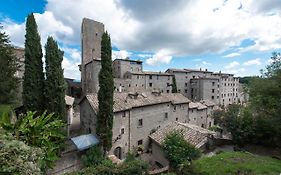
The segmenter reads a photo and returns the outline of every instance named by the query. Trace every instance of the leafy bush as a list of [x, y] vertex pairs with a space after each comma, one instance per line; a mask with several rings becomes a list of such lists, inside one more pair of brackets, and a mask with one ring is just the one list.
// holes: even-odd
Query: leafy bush
[[136, 159], [133, 155], [134, 154], [129, 154], [128, 158], [122, 163], [123, 164], [117, 165], [113, 164], [110, 160], [106, 159], [103, 159], [99, 164], [95, 165], [92, 164], [90, 167], [88, 167], [76, 172], [70, 173], [67, 175], [141, 175], [146, 174], [148, 169], [148, 165], [146, 162], [139, 160]]
[[199, 150], [185, 140], [184, 137], [180, 131], [176, 131], [169, 133], [166, 137], [164, 141], [163, 147], [171, 166], [171, 167], [175, 168], [176, 167], [184, 162], [189, 159], [194, 159], [199, 158], [201, 154]]
[[96, 146], [94, 146], [90, 148], [86, 153], [86, 155], [83, 155], [82, 158], [83, 164], [88, 167], [88, 166], [92, 166], [99, 165], [104, 159], [103, 154], [100, 147]]
[[37, 175], [41, 174], [41, 170], [40, 169], [42, 165], [42, 161], [44, 156], [43, 151], [39, 148], [34, 147], [26, 145], [24, 142], [16, 140], [12, 135], [11, 133], [8, 133], [4, 131], [0, 128], [0, 163], [1, 167], [0, 168], [0, 172], [4, 174], [32, 174]]
[[58, 158], [60, 148], [63, 143], [64, 139], [64, 135], [62, 131], [62, 127], [64, 126], [64, 123], [53, 116], [53, 114], [49, 114], [43, 113], [42, 115], [36, 116], [36, 112], [27, 112], [27, 114], [21, 117], [15, 124], [9, 123], [11, 121], [6, 121], [1, 124], [2, 128], [11, 133], [15, 136], [15, 139], [23, 141], [29, 146], [38, 147], [42, 149], [44, 153], [43, 163], [41, 168], [44, 170], [48, 167], [53, 167], [54, 163]]
[[118, 167], [118, 175], [141, 175], [147, 172], [148, 168], [148, 163], [141, 160], [139, 160], [135, 159], [135, 160], [126, 161], [121, 165]]

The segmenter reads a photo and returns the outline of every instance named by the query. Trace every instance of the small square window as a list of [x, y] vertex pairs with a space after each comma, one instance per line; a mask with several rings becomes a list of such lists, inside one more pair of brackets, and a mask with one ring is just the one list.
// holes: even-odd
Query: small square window
[[149, 83], [149, 87], [152, 87], [152, 83]]
[[168, 113], [166, 111], [165, 115], [165, 119], [168, 119]]
[[138, 140], [137, 145], [138, 143], [138, 146], [143, 144], [143, 140], [141, 139], [142, 140]]
[[143, 126], [143, 119], [139, 119], [138, 121], [138, 125], [139, 127]]

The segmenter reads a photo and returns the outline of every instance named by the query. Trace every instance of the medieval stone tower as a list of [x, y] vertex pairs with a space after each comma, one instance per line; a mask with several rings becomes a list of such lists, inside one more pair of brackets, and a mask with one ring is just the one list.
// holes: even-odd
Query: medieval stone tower
[[97, 93], [99, 88], [98, 75], [101, 68], [101, 44], [102, 36], [104, 32], [104, 24], [90, 19], [84, 18], [82, 22], [81, 31], [81, 45], [82, 55], [81, 72], [81, 76], [82, 90], [84, 95], [88, 93]]

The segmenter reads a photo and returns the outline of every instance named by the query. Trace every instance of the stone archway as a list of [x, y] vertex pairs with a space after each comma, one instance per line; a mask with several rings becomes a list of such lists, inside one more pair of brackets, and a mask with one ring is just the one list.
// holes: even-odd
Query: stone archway
[[121, 160], [122, 158], [122, 148], [120, 147], [116, 147], [114, 150], [114, 154], [117, 158]]

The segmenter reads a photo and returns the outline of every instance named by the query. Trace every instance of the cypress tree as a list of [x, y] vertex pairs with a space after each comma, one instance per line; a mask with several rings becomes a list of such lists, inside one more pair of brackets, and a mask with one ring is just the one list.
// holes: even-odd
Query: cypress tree
[[13, 47], [10, 44], [9, 37], [5, 33], [5, 32], [0, 31], [0, 83], [0, 104], [7, 104], [14, 103], [15, 97], [16, 99], [17, 86], [19, 82], [19, 80], [15, 75], [15, 74], [19, 67], [18, 61], [13, 51]]
[[37, 25], [33, 14], [29, 14], [27, 18], [26, 24], [25, 47], [25, 68], [23, 86], [23, 104], [26, 110], [34, 111], [38, 111], [40, 112], [44, 111], [44, 97], [43, 93], [44, 89], [44, 77], [43, 68], [42, 55], [43, 57], [39, 34], [37, 29]]
[[45, 92], [45, 107], [48, 112], [52, 113], [52, 112], [59, 116], [61, 119], [65, 120], [66, 115], [65, 92], [65, 87], [63, 71], [61, 64], [63, 60], [63, 56], [64, 52], [59, 49], [57, 43], [52, 37], [48, 37], [47, 42], [45, 46], [46, 53], [45, 58], [46, 65], [45, 69], [46, 71]]
[[112, 138], [113, 116], [113, 96], [114, 86], [112, 70], [111, 47], [111, 42], [109, 34], [106, 32], [102, 35], [101, 48], [101, 69], [99, 75], [99, 84], [100, 88], [98, 92], [99, 108], [99, 110], [97, 116], [97, 133], [101, 141], [102, 146], [104, 151], [104, 153], [111, 148], [112, 144]]
[[177, 88], [175, 76], [173, 76], [172, 83], [172, 93], [177, 93]]

